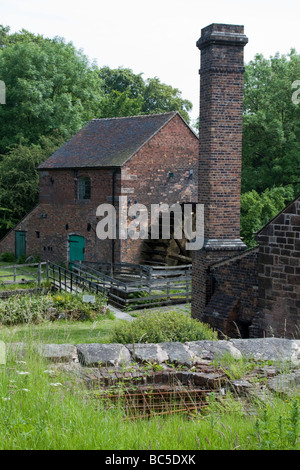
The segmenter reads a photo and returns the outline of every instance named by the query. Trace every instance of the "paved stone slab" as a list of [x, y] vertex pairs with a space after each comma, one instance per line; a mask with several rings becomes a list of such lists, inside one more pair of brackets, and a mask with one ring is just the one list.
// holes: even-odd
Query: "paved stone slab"
[[36, 346], [36, 350], [46, 359], [55, 362], [72, 362], [76, 357], [76, 347], [71, 344], [41, 344]]
[[295, 340], [280, 338], [275, 338], [272, 337], [268, 338], [246, 339], [231, 339], [230, 342], [242, 353], [243, 357], [252, 358], [257, 360], [286, 361], [291, 361], [295, 365], [300, 365], [300, 340]]
[[163, 350], [159, 344], [149, 343], [137, 343], [133, 344], [127, 344], [126, 346], [130, 352], [134, 361], [140, 362], [151, 363], [162, 363], [168, 361], [169, 357], [166, 351]]
[[241, 358], [242, 356], [241, 352], [232, 344], [228, 341], [222, 340], [217, 341], [207, 340], [202, 341], [186, 342], [185, 344], [188, 349], [193, 357], [194, 361], [209, 360], [213, 360], [216, 358], [221, 357], [225, 354], [231, 354], [235, 358]]
[[168, 357], [168, 362], [178, 365], [178, 364], [190, 367], [193, 365], [193, 358], [190, 352], [187, 347], [183, 344], [179, 342], [162, 342], [164, 343], [159, 343], [160, 347], [167, 353]]
[[125, 365], [131, 363], [131, 356], [129, 351], [124, 345], [115, 343], [107, 344], [92, 343], [90, 344], [80, 344], [76, 345], [79, 362], [84, 365], [89, 367], [100, 366], [116, 366], [124, 364]]

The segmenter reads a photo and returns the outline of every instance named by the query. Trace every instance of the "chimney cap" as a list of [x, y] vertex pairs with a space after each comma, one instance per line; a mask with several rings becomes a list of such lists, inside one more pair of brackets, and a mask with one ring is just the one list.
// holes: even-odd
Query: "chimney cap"
[[248, 39], [244, 32], [244, 25], [240, 25], [222, 24], [214, 23], [206, 27], [201, 30], [201, 36], [196, 45], [200, 50], [212, 44], [235, 45], [235, 46], [244, 47], [248, 43]]

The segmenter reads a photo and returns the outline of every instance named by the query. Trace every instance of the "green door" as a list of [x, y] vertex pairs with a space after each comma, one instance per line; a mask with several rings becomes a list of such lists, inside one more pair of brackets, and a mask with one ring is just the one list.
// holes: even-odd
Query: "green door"
[[70, 270], [72, 267], [72, 262], [75, 261], [84, 261], [85, 257], [85, 239], [83, 236], [75, 235], [70, 235], [69, 238], [69, 249], [70, 257], [69, 255]]
[[26, 232], [24, 231], [15, 231], [15, 256], [18, 261], [19, 257], [26, 254]]

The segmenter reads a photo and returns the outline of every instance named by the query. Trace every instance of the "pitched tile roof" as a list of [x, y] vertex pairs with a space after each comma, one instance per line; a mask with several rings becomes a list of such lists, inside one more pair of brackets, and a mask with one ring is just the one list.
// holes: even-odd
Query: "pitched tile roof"
[[176, 111], [162, 114], [145, 115], [130, 117], [99, 119], [93, 119], [74, 136], [62, 146], [43, 163], [39, 167], [39, 169], [78, 168], [101, 167], [117, 167], [121, 166], [133, 155], [151, 138], [178, 113]]

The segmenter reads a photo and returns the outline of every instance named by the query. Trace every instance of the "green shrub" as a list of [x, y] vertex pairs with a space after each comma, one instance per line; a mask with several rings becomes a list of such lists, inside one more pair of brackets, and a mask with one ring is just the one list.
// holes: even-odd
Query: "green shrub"
[[58, 294], [38, 295], [14, 295], [4, 300], [0, 300], [0, 323], [8, 325], [13, 325], [25, 323], [39, 323], [46, 319], [55, 320], [63, 313], [66, 318], [73, 320], [86, 320], [95, 319], [98, 315], [106, 313], [106, 298], [101, 295], [95, 296], [95, 303], [87, 303], [83, 301], [83, 294], [56, 293]]
[[38, 323], [44, 319], [46, 311], [51, 305], [47, 296], [37, 295], [29, 295], [14, 295], [4, 300], [0, 300], [0, 322], [3, 324], [10, 325], [24, 323]]
[[28, 257], [28, 255], [24, 254], [20, 256], [17, 261], [18, 264], [25, 264], [26, 261]]
[[158, 312], [154, 313], [145, 313], [133, 321], [122, 324], [115, 327], [112, 333], [112, 342], [124, 344], [133, 343], [148, 343], [171, 342], [181, 342], [201, 340], [217, 340], [217, 335], [209, 326], [198, 321], [181, 312], [172, 311], [168, 312]]
[[95, 302], [86, 302], [82, 299], [85, 294], [78, 293], [74, 294], [63, 292], [58, 292], [60, 293], [50, 294], [49, 297], [51, 299], [52, 305], [57, 311], [57, 313], [64, 313], [66, 317], [74, 320], [89, 319], [94, 319], [101, 313], [106, 313], [106, 305], [107, 301], [106, 297], [100, 294], [96, 295], [93, 295]]
[[13, 253], [7, 252], [5, 252], [0, 255], [0, 260], [4, 262], [14, 263], [15, 261], [15, 255]]

